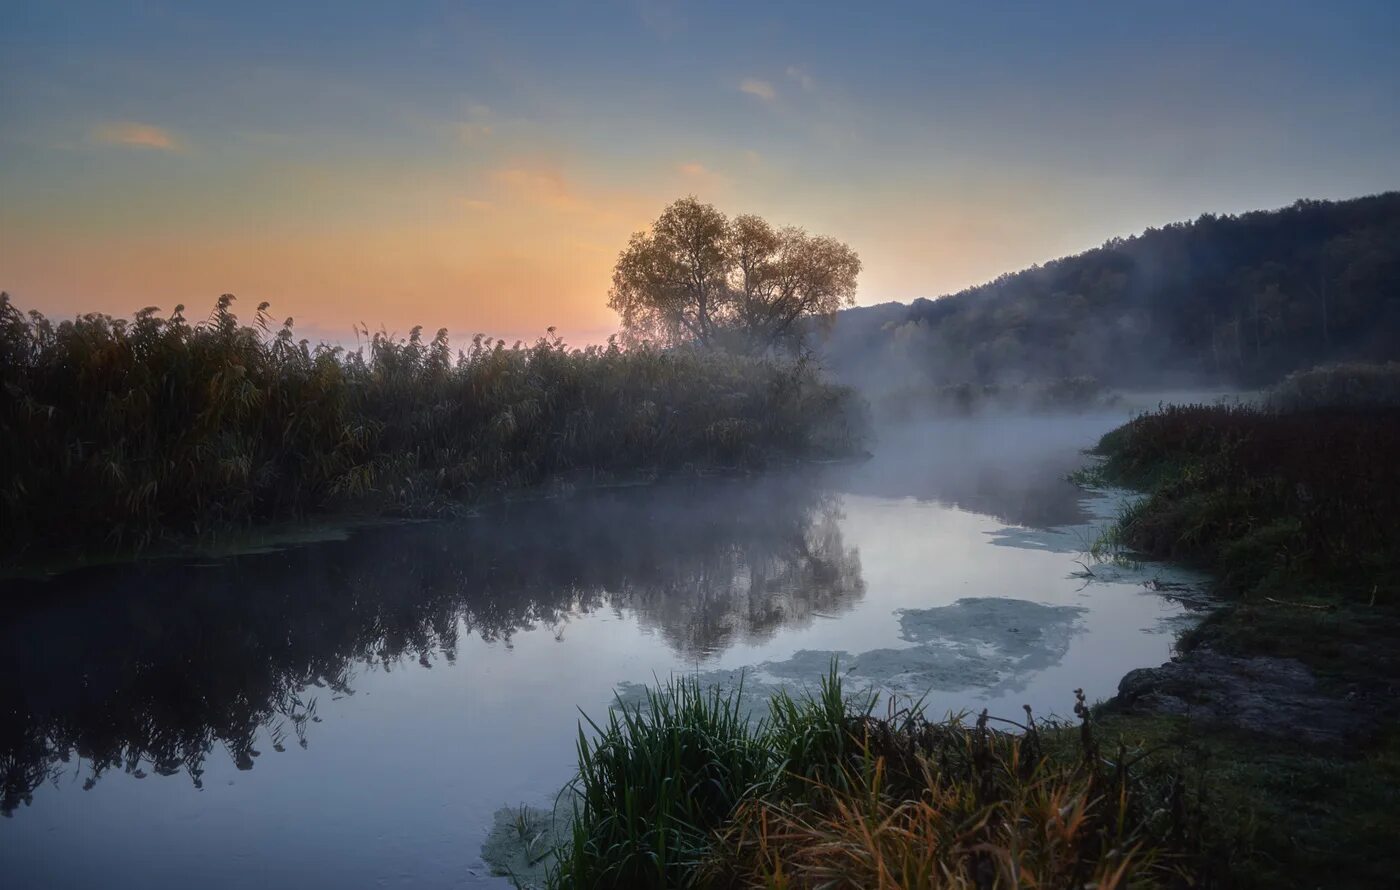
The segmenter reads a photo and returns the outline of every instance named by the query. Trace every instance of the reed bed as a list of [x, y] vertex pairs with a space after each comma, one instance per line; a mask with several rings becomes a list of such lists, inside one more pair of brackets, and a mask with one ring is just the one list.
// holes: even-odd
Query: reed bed
[[1077, 703], [1080, 725], [1042, 727], [1028, 716], [1009, 731], [992, 728], [993, 719], [928, 721], [919, 705], [875, 716], [874, 696], [848, 696], [834, 667], [815, 693], [798, 697], [778, 694], [764, 720], [746, 720], [742, 689], [729, 693], [701, 689], [694, 680], [676, 680], [651, 692], [641, 707], [619, 706], [592, 737], [580, 730], [578, 777], [568, 792], [576, 802], [571, 840], [562, 845], [550, 885], [557, 888], [626, 887], [817, 888], [1170, 887], [1200, 885], [1196, 802], [1180, 782], [1137, 768], [1145, 752], [1121, 747], [1111, 753], [1101, 750], [1082, 696]]
[[1393, 585], [1397, 570], [1395, 542], [1400, 539], [1400, 462], [1400, 410], [1387, 408], [1317, 407], [1304, 410], [1273, 410], [1248, 406], [1168, 406], [1141, 416], [1103, 437], [1097, 450], [1105, 459], [1100, 474], [1109, 481], [1147, 489], [1151, 494], [1123, 516], [1116, 533], [1124, 544], [1152, 555], [1193, 559], [1221, 572], [1224, 590], [1244, 591], [1271, 578], [1365, 580], [1340, 587], [1368, 597]]
[[620, 348], [615, 344], [571, 350], [553, 332], [529, 346], [478, 337], [454, 356], [444, 329], [429, 339], [416, 327], [406, 339], [365, 331], [367, 347], [351, 352], [297, 338], [290, 318], [277, 325], [262, 303], [250, 325], [239, 322], [229, 295], [220, 298], [206, 320], [192, 324], [179, 306], [168, 317], [146, 308], [129, 320], [94, 314], [55, 324], [36, 312], [23, 313], [0, 294], [0, 436], [10, 472], [0, 495], [6, 557], [58, 548], [131, 549], [242, 524], [325, 511], [429, 511], [561, 477], [614, 478], [628, 474], [759, 466], [779, 461], [849, 455], [861, 447], [861, 410], [852, 391], [825, 382], [811, 364], [753, 359], [694, 349]]

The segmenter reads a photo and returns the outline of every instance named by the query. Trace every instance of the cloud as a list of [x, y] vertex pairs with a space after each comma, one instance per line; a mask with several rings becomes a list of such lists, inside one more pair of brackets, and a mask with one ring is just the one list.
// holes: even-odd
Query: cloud
[[520, 166], [497, 169], [490, 174], [491, 181], [506, 192], [509, 196], [526, 202], [563, 210], [581, 209], [582, 204], [568, 181], [561, 172], [547, 168], [532, 168]]
[[675, 168], [682, 178], [684, 189], [700, 194], [722, 195], [728, 191], [731, 185], [729, 177], [695, 160], [678, 164]]
[[459, 141], [463, 144], [468, 146], [478, 144], [491, 138], [494, 132], [493, 127], [487, 124], [477, 123], [463, 123], [458, 125], [457, 130]]
[[684, 15], [678, 3], [673, 0], [633, 0], [633, 4], [644, 26], [663, 39], [667, 39], [684, 29], [686, 23]]
[[799, 66], [789, 66], [786, 70], [786, 76], [795, 81], [805, 90], [812, 90], [815, 85], [813, 78], [807, 73], [805, 69]]
[[169, 130], [157, 126], [128, 121], [107, 123], [97, 126], [92, 133], [93, 140], [101, 143], [154, 149], [168, 151], [178, 151], [183, 149], [183, 143]]
[[776, 92], [772, 84], [766, 81], [754, 78], [747, 78], [739, 86], [740, 91], [766, 101], [773, 101], [776, 97]]

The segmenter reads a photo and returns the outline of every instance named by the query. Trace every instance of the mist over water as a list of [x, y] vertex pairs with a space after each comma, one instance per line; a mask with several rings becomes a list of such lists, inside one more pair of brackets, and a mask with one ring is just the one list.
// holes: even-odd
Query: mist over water
[[347, 538], [216, 560], [158, 562], [80, 571], [45, 582], [4, 582], [12, 613], [0, 628], [0, 763], [5, 770], [0, 855], [18, 886], [363, 886], [497, 884], [478, 854], [497, 808], [522, 803], [545, 807], [572, 773], [579, 708], [595, 716], [638, 685], [683, 670], [724, 682], [745, 674], [753, 689], [809, 685], [837, 657], [852, 682], [927, 698], [934, 711], [990, 708], [994, 714], [1069, 712], [1074, 687], [1105, 698], [1126, 670], [1166, 660], [1181, 607], [1142, 586], [1167, 568], [1083, 570], [1076, 559], [1120, 501], [1079, 491], [1064, 479], [1100, 435], [1125, 419], [1132, 405], [1073, 417], [1000, 414], [882, 428], [871, 460], [743, 478], [702, 480], [507, 504], [462, 521], [400, 524], [352, 531]]

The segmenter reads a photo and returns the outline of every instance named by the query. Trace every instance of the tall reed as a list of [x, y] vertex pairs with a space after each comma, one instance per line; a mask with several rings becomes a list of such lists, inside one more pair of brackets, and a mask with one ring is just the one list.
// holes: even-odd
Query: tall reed
[[1395, 594], [1400, 568], [1394, 544], [1400, 537], [1400, 462], [1400, 409], [1381, 407], [1342, 406], [1279, 409], [1216, 405], [1168, 406], [1139, 417], [1104, 436], [1097, 449], [1105, 459], [1100, 473], [1109, 481], [1148, 489], [1150, 497], [1126, 516], [1117, 531], [1125, 544], [1154, 555], [1193, 558], [1222, 571], [1225, 589], [1247, 590], [1269, 577], [1313, 580], [1361, 578], [1365, 583], [1341, 587], [1368, 598], [1379, 586], [1387, 596]]
[[749, 359], [698, 350], [621, 349], [615, 344], [570, 350], [553, 332], [529, 346], [478, 337], [454, 356], [444, 329], [429, 339], [416, 327], [406, 339], [366, 332], [368, 346], [354, 352], [297, 338], [290, 318], [278, 326], [261, 304], [251, 325], [240, 323], [226, 294], [203, 322], [191, 323], [180, 306], [168, 317], [146, 308], [129, 320], [91, 313], [57, 325], [35, 312], [21, 313], [6, 294], [0, 296], [0, 435], [9, 474], [0, 493], [6, 555], [64, 546], [129, 548], [234, 524], [345, 508], [420, 511], [562, 476], [760, 465], [777, 460], [850, 454], [860, 446], [860, 418], [854, 393], [823, 381], [810, 364]]

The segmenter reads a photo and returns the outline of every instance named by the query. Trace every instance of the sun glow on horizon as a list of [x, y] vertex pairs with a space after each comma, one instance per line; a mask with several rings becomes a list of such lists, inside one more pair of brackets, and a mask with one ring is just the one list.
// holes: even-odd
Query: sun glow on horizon
[[[428, 9], [287, 10], [256, 5], [243, 11], [25, 7], [3, 41], [0, 135], [0, 285], [21, 306], [59, 317], [95, 310], [124, 316], [145, 305], [201, 307], [226, 291], [337, 338], [357, 323], [404, 332], [413, 325], [531, 340], [552, 325], [574, 343], [601, 342], [617, 326], [606, 297], [617, 253], [672, 200], [691, 193], [731, 214], [751, 212], [848, 242], [864, 259], [859, 303], [933, 297], [1169, 220], [1384, 190], [1400, 180], [1400, 135], [1375, 108], [1394, 109], [1395, 96], [1377, 86], [1400, 78], [1389, 38], [1398, 34], [1394, 12], [1362, 3], [1324, 16], [1290, 8], [1268, 18], [1210, 8], [1131, 21], [1087, 4], [1001, 23], [972, 12], [914, 8], [876, 19], [836, 5], [796, 16], [774, 6], [737, 37], [717, 6], [664, 17], [623, 8], [477, 11], [444, 16]], [[1301, 59], [1286, 47], [1305, 38], [1316, 51]], [[1223, 45], [1201, 40], [1207, 21]]]

